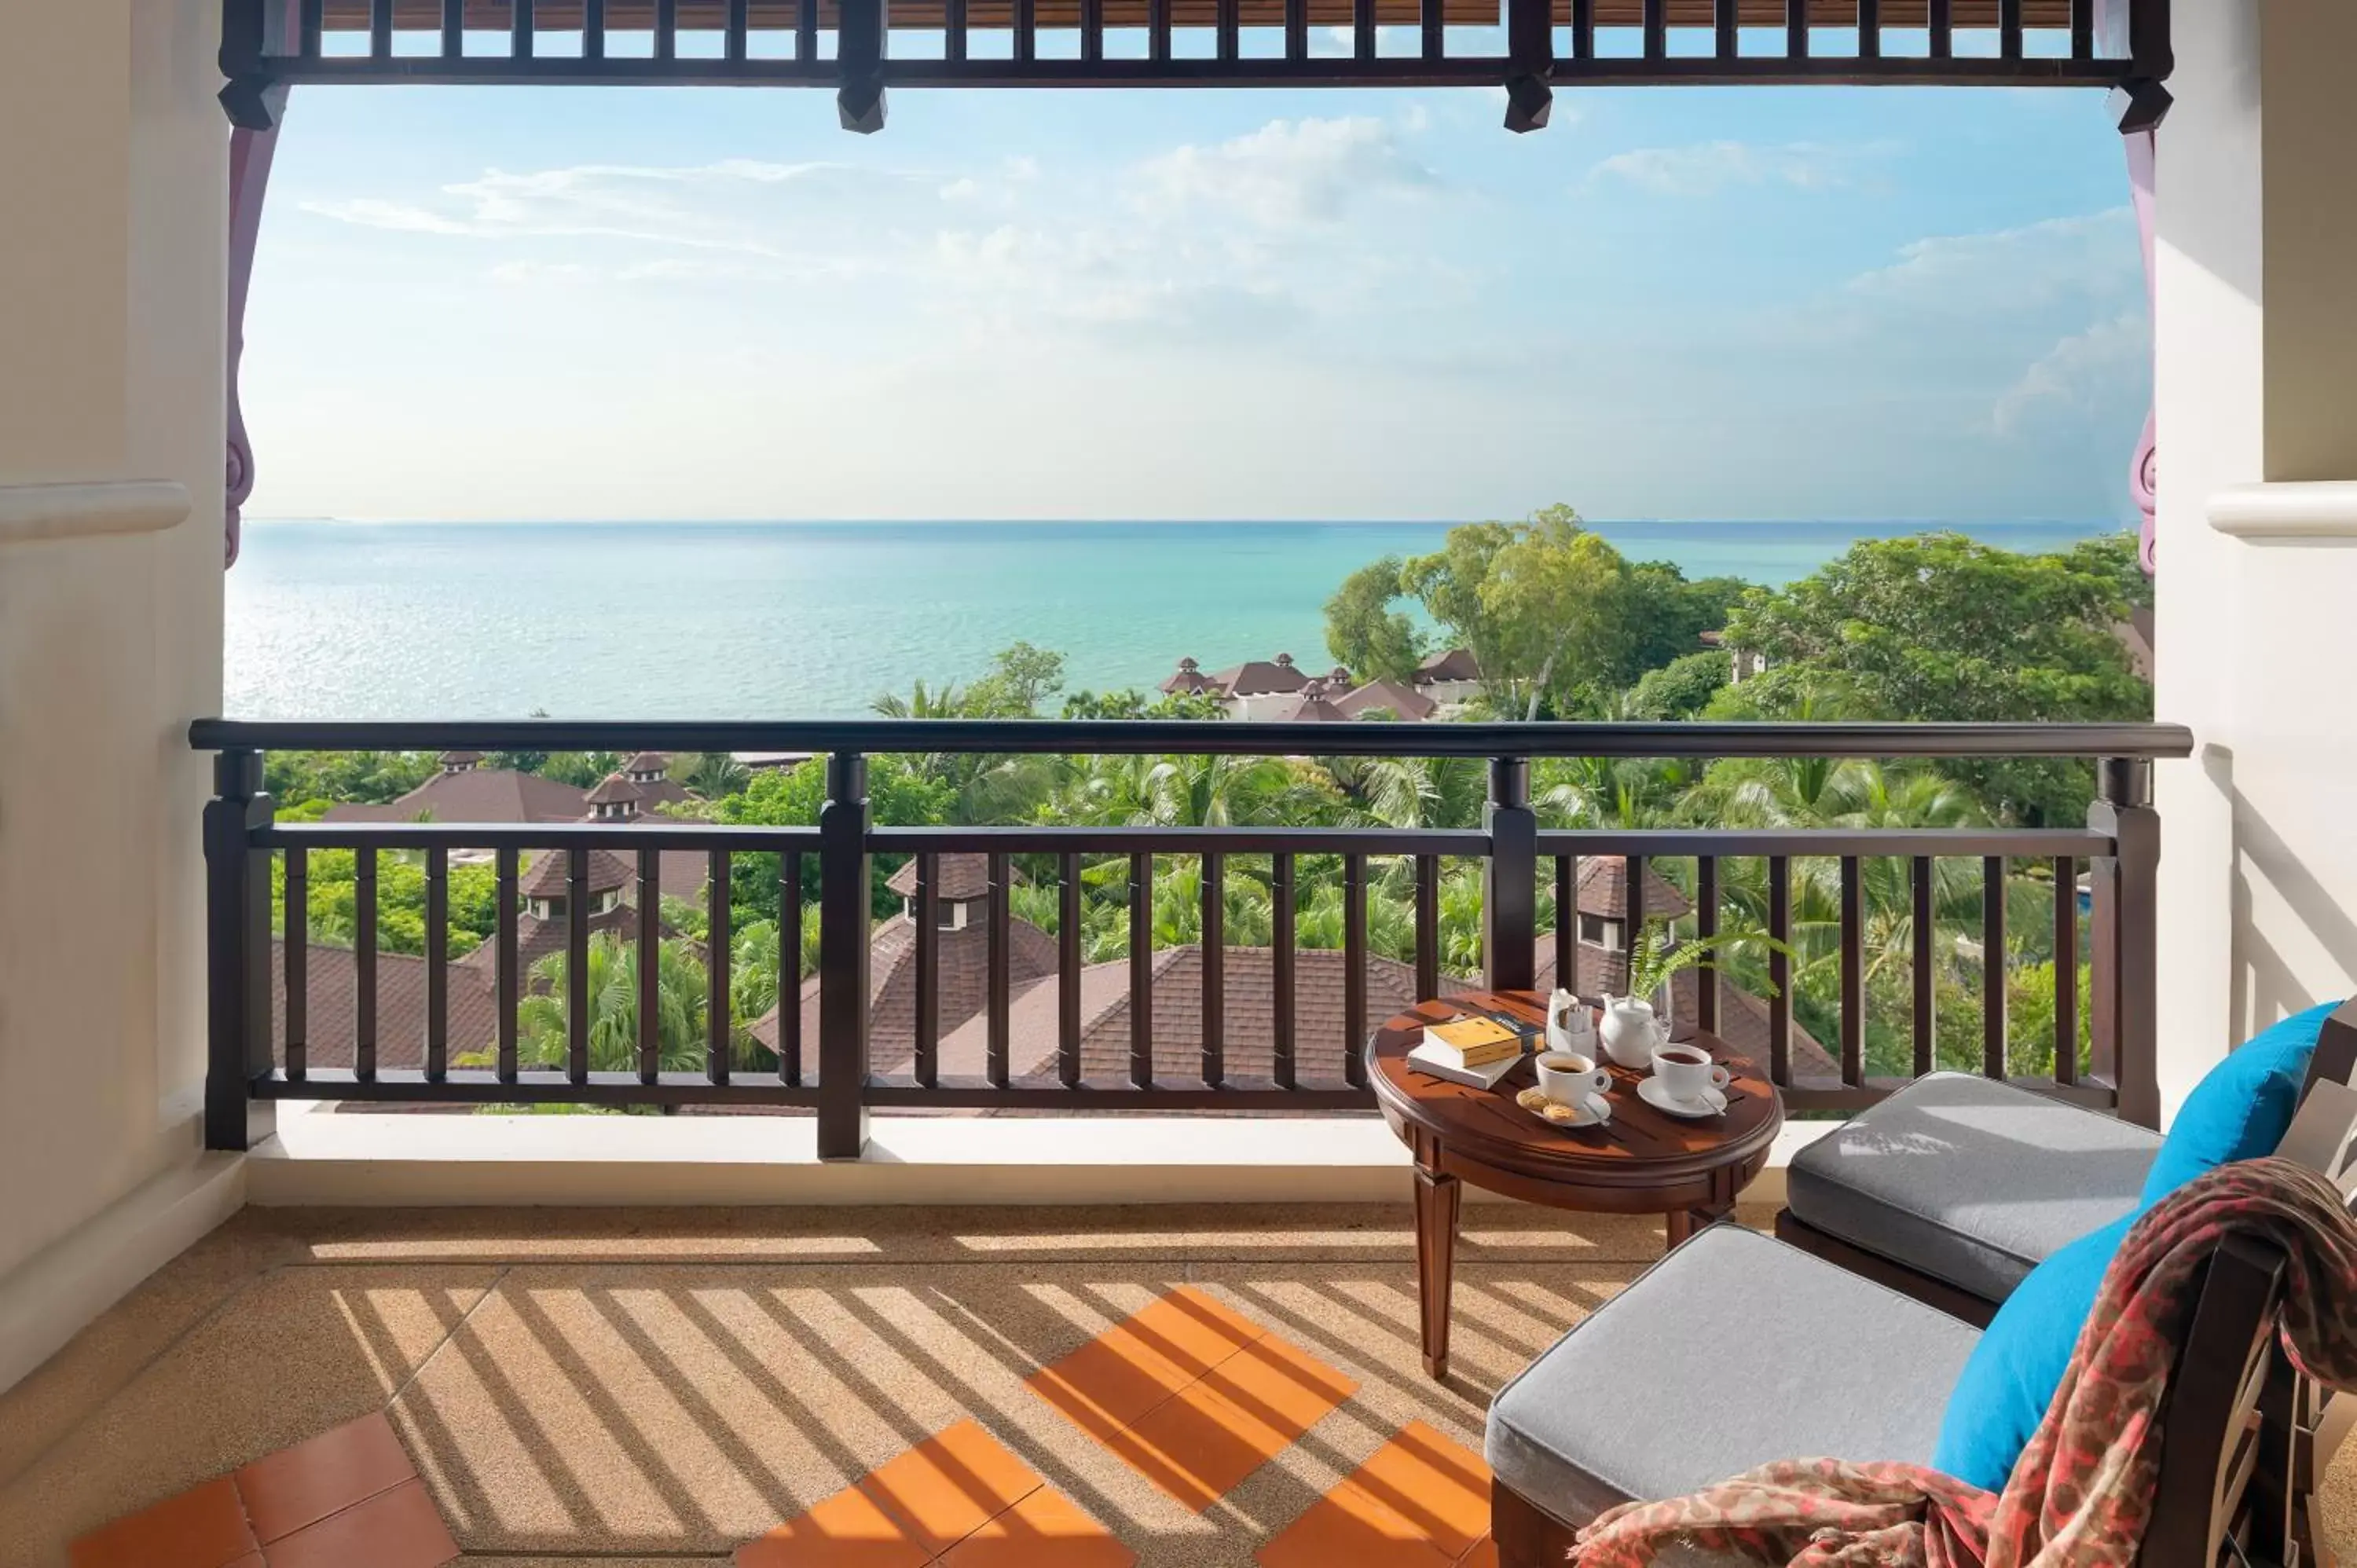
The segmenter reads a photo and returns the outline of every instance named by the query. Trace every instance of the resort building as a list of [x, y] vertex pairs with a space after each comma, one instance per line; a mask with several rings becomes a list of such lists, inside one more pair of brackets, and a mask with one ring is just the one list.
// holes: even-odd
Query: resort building
[[1480, 669], [1472, 652], [1460, 647], [1433, 653], [1421, 663], [1414, 678], [1415, 688], [1441, 709], [1460, 705], [1480, 694]]
[[390, 803], [337, 803], [328, 808], [324, 820], [333, 822], [414, 822], [498, 823], [553, 822], [581, 820], [589, 814], [587, 793], [563, 781], [520, 770], [488, 767], [481, 752], [451, 749], [438, 755], [439, 771]]

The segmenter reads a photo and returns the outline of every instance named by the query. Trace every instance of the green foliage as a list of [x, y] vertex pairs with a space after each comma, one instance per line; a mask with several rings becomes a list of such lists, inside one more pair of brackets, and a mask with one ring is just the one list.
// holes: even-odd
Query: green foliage
[[[639, 1067], [639, 979], [634, 950], [609, 932], [593, 934], [587, 953], [588, 1052], [592, 1071], [631, 1072]], [[705, 1060], [706, 977], [705, 967], [676, 942], [663, 942], [658, 950], [658, 1055], [663, 1070], [682, 1071], [700, 1068]], [[532, 965], [533, 985], [518, 1007], [518, 1057], [521, 1063], [538, 1068], [562, 1068], [568, 1058], [569, 1033], [565, 1015], [568, 955], [558, 951]]]
[[1721, 649], [1706, 649], [1676, 657], [1663, 666], [1647, 671], [1631, 690], [1628, 706], [1632, 717], [1652, 721], [1690, 719], [1702, 712], [1729, 682], [1731, 657]]
[[672, 776], [689, 789], [709, 801], [743, 792], [752, 781], [752, 771], [726, 752], [707, 752], [694, 754], [684, 760], [684, 767], [675, 765]]
[[[382, 852], [378, 856], [377, 940], [380, 951], [424, 954], [425, 877], [422, 856]], [[350, 946], [356, 939], [358, 911], [354, 851], [317, 848], [307, 855], [307, 906], [310, 940]], [[494, 932], [497, 919], [497, 882], [494, 868], [485, 864], [452, 864], [448, 882], [448, 952], [453, 959], [468, 953]], [[285, 932], [285, 865], [282, 857], [272, 857], [273, 902], [276, 929]]]
[[1102, 693], [1082, 691], [1066, 694], [1060, 716], [1067, 721], [1163, 719], [1198, 721], [1220, 720], [1226, 715], [1219, 699], [1205, 693], [1146, 693], [1131, 688]]
[[[1714, 954], [1738, 944], [1749, 950], [1796, 956], [1790, 945], [1755, 931], [1726, 930], [1681, 940], [1667, 919], [1648, 920], [1631, 948], [1629, 958], [1629, 996], [1652, 998], [1678, 973], [1689, 969], [1717, 971], [1720, 966]], [[1760, 995], [1777, 994], [1774, 984], [1762, 979]]]
[[1405, 682], [1413, 677], [1426, 652], [1425, 637], [1414, 620], [1397, 606], [1403, 596], [1404, 560], [1388, 555], [1351, 574], [1325, 606], [1325, 641], [1330, 655], [1363, 681], [1382, 679]]
[[264, 755], [264, 788], [283, 808], [313, 800], [385, 804], [410, 791], [439, 770], [433, 755], [420, 752], [345, 752], [288, 751]]
[[619, 770], [624, 759], [619, 753], [601, 752], [557, 752], [545, 754], [541, 765], [533, 770], [544, 776], [585, 789], [593, 788], [605, 778]]
[[[1801, 666], [1828, 677], [1875, 717], [1892, 720], [2132, 720], [2150, 717], [2151, 688], [2136, 675], [2110, 625], [2129, 608], [2116, 548], [2085, 547], [2058, 554], [2018, 555], [1953, 533], [1860, 542], [1841, 558], [1780, 592], [1755, 591], [1737, 608], [1727, 626], [1729, 645], [1766, 656], [1771, 668]], [[2036, 824], [2073, 822], [2090, 793], [2083, 764], [2001, 759], [1950, 764], [1949, 775], [1971, 786], [2000, 818]], [[1785, 716], [1759, 707], [1795, 690], [1789, 674], [1784, 682], [1738, 688], [1761, 717]]]

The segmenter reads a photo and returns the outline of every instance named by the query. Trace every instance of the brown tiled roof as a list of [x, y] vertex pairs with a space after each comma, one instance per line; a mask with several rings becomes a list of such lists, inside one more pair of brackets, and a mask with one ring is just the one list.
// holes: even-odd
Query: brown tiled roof
[[1417, 721], [1427, 719], [1437, 711], [1437, 705], [1432, 699], [1406, 685], [1388, 681], [1373, 681], [1333, 700], [1333, 704], [1345, 717], [1355, 720], [1375, 712], [1386, 712], [1402, 720]]
[[640, 801], [642, 798], [642, 789], [619, 772], [605, 777], [585, 798], [587, 804], [594, 806]]
[[1307, 678], [1292, 662], [1289, 655], [1279, 654], [1275, 661], [1251, 660], [1220, 672], [1211, 678], [1214, 684], [1228, 695], [1236, 697], [1298, 692], [1307, 682]]
[[624, 766], [622, 770], [626, 773], [649, 773], [660, 775], [668, 773], [672, 759], [667, 754], [647, 751], [633, 756]]
[[[312, 1068], [350, 1069], [356, 1062], [358, 978], [356, 956], [350, 949], [314, 942], [307, 950], [306, 1059]], [[382, 952], [377, 956], [377, 1062], [383, 1069], [417, 1069], [425, 1064], [426, 961], [420, 956]], [[448, 1047], [451, 1058], [494, 1048], [498, 1028], [493, 972], [458, 961], [448, 965]], [[286, 1016], [285, 939], [274, 936], [270, 959], [274, 1060], [284, 1066]]]
[[[914, 926], [904, 915], [878, 924], [870, 940], [870, 1064], [876, 1072], [905, 1071], [914, 1056], [916, 978]], [[987, 997], [987, 928], [974, 921], [962, 929], [938, 931], [938, 1033], [944, 1038], [984, 1011]], [[1058, 954], [1052, 936], [1019, 918], [1008, 925], [1010, 989], [1018, 992], [1056, 970]], [[815, 976], [804, 982], [800, 999], [806, 1047], [817, 1039], [818, 1002]], [[776, 1009], [748, 1026], [754, 1038], [774, 1052], [780, 1044]]]
[[444, 767], [455, 767], [479, 764], [485, 759], [483, 753], [472, 750], [455, 749], [441, 752], [436, 760]]
[[640, 794], [641, 813], [651, 813], [660, 806], [680, 803], [701, 799], [682, 784], [666, 777], [640, 781], [630, 781]]
[[1306, 692], [1270, 714], [1272, 722], [1318, 723], [1347, 723], [1351, 717], [1323, 697]]
[[[527, 897], [544, 899], [566, 897], [570, 892], [568, 856], [565, 852], [552, 850], [537, 853], [522, 878], [520, 890]], [[604, 893], [635, 882], [635, 867], [618, 854], [603, 849], [592, 849], [587, 855], [587, 883], [592, 895]]]
[[[964, 901], [985, 898], [988, 894], [988, 857], [979, 853], [950, 853], [937, 856], [935, 897], [945, 901]], [[905, 898], [914, 898], [917, 889], [918, 862], [913, 855], [887, 879], [887, 888]]]
[[324, 819], [330, 822], [411, 822], [425, 816], [438, 823], [515, 823], [577, 821], [586, 813], [586, 792], [560, 781], [514, 770], [477, 768], [468, 771], [437, 773], [393, 802], [380, 805], [344, 803], [330, 807]]
[[1198, 661], [1191, 658], [1182, 658], [1174, 674], [1160, 684], [1159, 690], [1166, 693], [1197, 693], [1216, 689], [1216, 682], [1200, 672]]
[[1428, 655], [1419, 666], [1415, 678], [1419, 683], [1439, 681], [1477, 681], [1480, 678], [1478, 662], [1469, 650], [1458, 648]]
[[[1626, 857], [1619, 855], [1587, 857], [1580, 862], [1577, 896], [1579, 913], [1624, 921], [1628, 916]], [[1648, 919], [1681, 918], [1692, 912], [1692, 904], [1674, 886], [1660, 876], [1649, 861], [1644, 869], [1644, 916]]]

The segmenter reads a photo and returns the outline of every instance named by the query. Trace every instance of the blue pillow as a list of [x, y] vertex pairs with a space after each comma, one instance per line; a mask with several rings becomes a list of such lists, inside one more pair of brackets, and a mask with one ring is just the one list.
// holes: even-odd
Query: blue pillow
[[2090, 1317], [2108, 1267], [2137, 1216], [2133, 1213], [2071, 1242], [2034, 1268], [2000, 1307], [1966, 1362], [1947, 1404], [1932, 1463], [1940, 1470], [1990, 1492], [2002, 1490], [2018, 1458], [2049, 1408], [2083, 1329]]
[[2279, 1021], [2233, 1052], [2207, 1074], [2181, 1106], [2148, 1173], [2138, 1204], [2147, 1208], [2195, 1177], [2226, 1164], [2272, 1154], [2287, 1133], [2322, 1025], [2340, 1004], [2321, 1004]]

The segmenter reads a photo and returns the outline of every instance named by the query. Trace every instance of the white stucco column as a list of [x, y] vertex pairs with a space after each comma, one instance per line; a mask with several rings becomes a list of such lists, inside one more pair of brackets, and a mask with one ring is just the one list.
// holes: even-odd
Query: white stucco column
[[[2193, 726], [2196, 759], [2160, 767], [2156, 789], [2162, 815], [2160, 1050], [2163, 1093], [2169, 1109], [2225, 1048], [2284, 1013], [2349, 993], [2357, 970], [2357, 487], [2341, 495], [2315, 482], [2357, 479], [2357, 130], [2345, 114], [2345, 73], [2357, 57], [2357, 8], [2341, 0], [2201, 0], [2175, 8], [2177, 105], [2160, 132], [2156, 328], [2159, 451], [2158, 715]], [[2300, 518], [2296, 537], [2266, 519]]]
[[217, 708], [221, 689], [224, 121], [214, 102], [217, 0], [80, 0], [0, 5], [0, 1188], [16, 1198], [0, 1208], [0, 1387], [78, 1308], [64, 1297], [135, 1282], [138, 1248], [117, 1244], [109, 1258], [59, 1261], [85, 1237], [123, 1234], [124, 1205], [199, 1168], [197, 1124], [204, 1062], [203, 931], [198, 827], [209, 771], [184, 744], [188, 719]]

